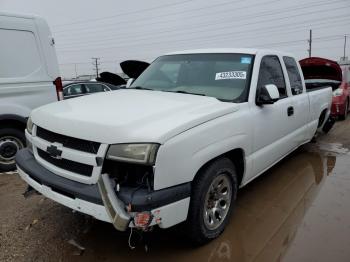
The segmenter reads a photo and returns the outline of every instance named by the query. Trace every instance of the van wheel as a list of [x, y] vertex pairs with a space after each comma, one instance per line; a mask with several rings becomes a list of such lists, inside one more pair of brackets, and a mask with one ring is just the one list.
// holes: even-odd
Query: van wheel
[[25, 137], [24, 132], [18, 129], [10, 128], [2, 128], [4, 129], [0, 129], [0, 171], [1, 171], [5, 172], [14, 170], [16, 166], [15, 165], [15, 157], [17, 152], [25, 146]]
[[347, 99], [345, 106], [344, 114], [340, 116], [341, 120], [346, 120], [349, 110], [349, 99]]
[[193, 244], [200, 245], [218, 237], [224, 230], [228, 222], [234, 206], [238, 188], [237, 176], [234, 164], [228, 158], [222, 158], [213, 162], [201, 171], [193, 182], [191, 198], [187, 222], [187, 234]]

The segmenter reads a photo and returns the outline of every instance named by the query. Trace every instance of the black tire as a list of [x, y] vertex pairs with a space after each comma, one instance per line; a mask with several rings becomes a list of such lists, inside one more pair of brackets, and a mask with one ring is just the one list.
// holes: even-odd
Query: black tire
[[[202, 170], [197, 175], [192, 185], [192, 189], [191, 198], [187, 221], [186, 222], [186, 232], [192, 244], [197, 245], [202, 245], [218, 237], [224, 230], [228, 222], [233, 210], [238, 188], [238, 183], [235, 166], [228, 158], [220, 158], [211, 163]], [[207, 194], [211, 185], [211, 183], [221, 178], [223, 174], [228, 180], [231, 186], [231, 193], [230, 202], [227, 213], [220, 223], [221, 223], [217, 228], [211, 229], [208, 228], [205, 215], [205, 210], [209, 201], [206, 200]]]
[[[25, 140], [26, 142], [24, 131], [18, 129], [12, 128], [0, 128], [0, 172], [4, 172], [11, 171], [15, 170], [16, 167], [14, 159], [15, 155], [16, 152], [21, 149], [25, 146]], [[13, 149], [14, 145], [17, 145], [17, 149]], [[16, 150], [15, 154], [12, 150]]]
[[342, 120], [346, 120], [349, 110], [349, 99], [347, 99], [347, 101], [345, 105], [345, 109], [344, 114], [340, 116], [341, 121]]

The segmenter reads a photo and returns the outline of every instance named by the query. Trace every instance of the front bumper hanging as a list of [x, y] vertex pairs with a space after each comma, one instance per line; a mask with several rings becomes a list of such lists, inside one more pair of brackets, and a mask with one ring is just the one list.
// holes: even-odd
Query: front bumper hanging
[[124, 208], [124, 203], [116, 197], [111, 181], [108, 174], [102, 174], [98, 182], [98, 185], [103, 202], [107, 212], [110, 217], [115, 228], [120, 231], [126, 231], [130, 222], [131, 218]]

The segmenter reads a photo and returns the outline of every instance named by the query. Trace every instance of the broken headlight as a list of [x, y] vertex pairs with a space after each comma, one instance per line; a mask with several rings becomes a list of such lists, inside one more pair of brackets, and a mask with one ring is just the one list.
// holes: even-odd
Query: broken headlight
[[124, 162], [135, 163], [149, 165], [154, 165], [155, 163], [157, 152], [160, 145], [152, 143], [136, 143], [134, 144], [119, 144], [111, 145], [108, 150], [106, 158], [110, 160], [114, 160]]

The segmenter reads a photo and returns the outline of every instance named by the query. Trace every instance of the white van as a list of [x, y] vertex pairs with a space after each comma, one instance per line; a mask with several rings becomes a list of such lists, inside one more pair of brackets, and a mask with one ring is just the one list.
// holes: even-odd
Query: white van
[[0, 171], [8, 171], [15, 168], [14, 158], [18, 150], [22, 148], [26, 144], [24, 132], [26, 122], [31, 110], [42, 105], [59, 100], [62, 96], [62, 86], [54, 44], [54, 40], [47, 24], [45, 20], [36, 16], [11, 14], [0, 12]]

